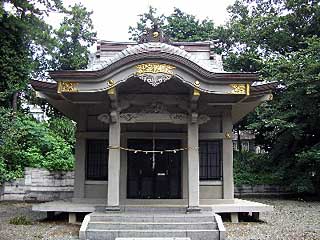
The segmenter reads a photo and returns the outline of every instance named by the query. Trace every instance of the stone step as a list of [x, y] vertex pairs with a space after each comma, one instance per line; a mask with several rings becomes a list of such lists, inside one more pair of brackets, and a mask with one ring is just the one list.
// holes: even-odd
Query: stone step
[[121, 209], [126, 212], [150, 212], [154, 213], [155, 212], [159, 213], [164, 212], [170, 213], [174, 212], [181, 213], [185, 213], [186, 211], [186, 207], [161, 207], [143, 206], [144, 207], [138, 206], [126, 206]]
[[170, 223], [148, 222], [94, 222], [90, 221], [88, 225], [88, 229], [111, 230], [109, 229], [126, 230], [153, 230], [151, 229], [158, 230], [175, 230], [173, 229], [182, 230], [213, 230], [217, 229], [217, 224], [213, 222], [206, 222], [184, 223]]
[[141, 215], [119, 214], [94, 214], [90, 216], [90, 221], [97, 222], [164, 222], [162, 223], [171, 222], [169, 223], [176, 222], [182, 222], [186, 223], [191, 222], [215, 222], [215, 219], [213, 215], [197, 215], [185, 214], [167, 215], [163, 215], [159, 214], [155, 215], [149, 214]]
[[155, 237], [168, 238], [187, 237], [191, 239], [204, 240], [219, 240], [219, 230], [106, 230], [90, 229], [86, 231], [86, 240], [114, 240], [119, 237], [140, 238], [142, 237], [147, 238]]
[[[159, 207], [149, 206], [143, 205], [145, 206], [125, 206], [121, 207], [121, 210], [127, 212], [142, 212], [149, 213], [147, 212], [156, 213], [186, 213], [187, 209], [187, 207], [177, 207], [173, 206]], [[201, 207], [202, 212], [212, 212], [212, 208], [210, 207]]]

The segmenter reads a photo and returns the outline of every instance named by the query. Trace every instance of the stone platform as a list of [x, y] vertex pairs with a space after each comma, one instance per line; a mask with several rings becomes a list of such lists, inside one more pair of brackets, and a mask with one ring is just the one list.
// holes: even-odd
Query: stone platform
[[[75, 213], [89, 213], [97, 211], [101, 211], [106, 208], [106, 203], [104, 199], [90, 199], [74, 200], [68, 199], [70, 200], [64, 200], [35, 204], [31, 207], [33, 211], [53, 212], [69, 212], [69, 219], [71, 222], [75, 221]], [[259, 218], [259, 213], [264, 212], [269, 212], [273, 210], [272, 206], [256, 202], [246, 200], [238, 199], [233, 200], [219, 201], [209, 204], [202, 204], [200, 207], [204, 209], [209, 209], [216, 213], [230, 213], [232, 222], [238, 222], [238, 213], [251, 213], [255, 218]], [[186, 209], [187, 205], [176, 204], [173, 201], [172, 204], [152, 204], [155, 203], [146, 201], [142, 203], [134, 202], [121, 206], [121, 209], [125, 211], [125, 210], [133, 207], [148, 206], [148, 208], [153, 207], [155, 212], [157, 209], [172, 208], [182, 208]]]

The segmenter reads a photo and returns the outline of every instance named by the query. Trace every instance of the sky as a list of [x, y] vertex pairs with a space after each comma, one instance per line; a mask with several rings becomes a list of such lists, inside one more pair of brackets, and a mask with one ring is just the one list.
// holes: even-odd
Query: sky
[[[189, 14], [195, 15], [199, 19], [204, 19], [207, 17], [212, 20], [217, 25], [223, 24], [227, 19], [227, 12], [226, 8], [236, 0], [198, 0], [194, 1], [188, 0], [111, 0], [84, 0], [80, 1], [72, 0], [64, 0], [64, 5], [66, 6], [73, 5], [80, 2], [90, 11], [93, 11], [92, 18], [95, 29], [97, 32], [97, 38], [101, 40], [118, 41], [125, 41], [129, 40], [128, 30], [129, 26], [135, 26], [139, 18], [138, 15], [148, 11], [150, 5], [158, 9], [158, 13], [161, 14], [170, 15], [173, 11], [174, 7], [178, 7], [183, 11]], [[54, 26], [57, 27], [62, 18], [58, 14], [54, 14], [49, 17], [47, 21]]]

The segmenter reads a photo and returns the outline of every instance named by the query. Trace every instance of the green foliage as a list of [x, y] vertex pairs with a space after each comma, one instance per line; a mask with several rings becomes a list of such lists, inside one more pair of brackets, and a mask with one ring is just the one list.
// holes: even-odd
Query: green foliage
[[50, 34], [50, 28], [43, 19], [44, 15], [51, 11], [56, 11], [61, 9], [62, 5], [60, 0], [31, 1], [23, 0], [19, 1], [7, 0], [3, 0], [0, 6], [0, 66], [1, 70], [0, 75], [0, 106], [11, 107], [16, 108], [16, 99], [19, 92], [26, 90], [32, 71], [36, 72], [39, 67], [39, 63], [43, 61], [42, 46], [49, 42]]
[[65, 140], [70, 146], [74, 146], [75, 142], [75, 123], [69, 119], [65, 117], [52, 117], [48, 122], [48, 127], [55, 133]]
[[175, 8], [173, 13], [167, 17], [166, 16], [167, 23], [164, 29], [165, 33], [169, 36], [172, 41], [187, 41], [187, 42], [217, 39], [218, 38], [216, 30], [212, 21], [208, 19], [205, 19], [201, 21], [194, 16], [186, 13], [177, 8]]
[[71, 147], [63, 138], [53, 131], [49, 129], [47, 123], [38, 122], [31, 117], [22, 113], [14, 114], [10, 111], [3, 109], [0, 109], [1, 116], [0, 127], [2, 131], [0, 149], [0, 171], [4, 172], [1, 180], [8, 180], [23, 176], [24, 167], [36, 167], [45, 168], [49, 170], [73, 170], [74, 158], [72, 152]]
[[21, 216], [16, 216], [11, 218], [9, 221], [10, 224], [17, 225], [32, 225], [32, 221], [30, 219], [23, 215], [19, 215]]
[[76, 4], [69, 10], [65, 10], [66, 16], [60, 26], [55, 32], [56, 37], [55, 38], [56, 44], [55, 49], [52, 54], [52, 58], [51, 67], [55, 70], [69, 70], [82, 69], [86, 67], [88, 63], [89, 51], [89, 47], [91, 47], [95, 41], [96, 34], [97, 33], [93, 31], [93, 27], [91, 17], [92, 12], [88, 12], [86, 8], [80, 4]]
[[147, 29], [151, 29], [152, 25], [156, 23], [163, 31], [172, 41], [185, 41], [189, 42], [193, 41], [210, 40], [217, 38], [217, 32], [212, 21], [208, 19], [205, 19], [201, 21], [194, 16], [186, 13], [177, 8], [175, 8], [173, 13], [170, 16], [160, 15], [157, 14], [157, 9], [150, 6], [149, 11], [146, 13], [139, 15], [141, 17], [137, 23], [136, 27], [129, 26], [129, 34], [131, 34], [131, 40], [137, 41], [142, 34], [146, 32]]
[[272, 161], [267, 154], [257, 154], [253, 152], [243, 151], [241, 154], [235, 150], [234, 155], [234, 177], [235, 185], [250, 184], [248, 185], [269, 184], [282, 184], [282, 178], [281, 174], [276, 172], [272, 164]]
[[320, 128], [319, 124], [320, 118], [320, 78], [320, 57], [319, 53], [320, 47], [320, 24], [319, 20], [320, 12], [320, 6], [319, 1], [287, 0], [276, 1], [258, 0], [254, 1], [239, 0], [229, 9], [231, 16], [230, 21], [225, 27], [220, 29], [221, 41], [219, 45], [221, 51], [225, 56], [226, 69], [237, 71], [260, 71], [263, 80], [274, 81], [279, 81], [280, 88], [275, 91], [273, 101], [263, 104], [245, 120], [240, 123], [240, 129], [250, 129], [256, 133], [256, 142], [267, 150], [267, 155], [270, 160], [270, 164], [275, 168], [274, 172], [280, 176], [284, 183], [291, 187], [295, 191], [301, 193], [305, 192], [314, 193], [320, 189], [319, 178], [320, 174], [316, 151], [320, 141]]
[[133, 40], [138, 41], [138, 40], [142, 34], [146, 32], [147, 29], [151, 29], [152, 25], [152, 24], [156, 23], [161, 28], [165, 25], [165, 21], [166, 17], [163, 14], [159, 16], [157, 13], [157, 9], [150, 6], [147, 12], [139, 15], [139, 20], [137, 23], [136, 27], [134, 27], [130, 26], [128, 31], [131, 35], [130, 40]]

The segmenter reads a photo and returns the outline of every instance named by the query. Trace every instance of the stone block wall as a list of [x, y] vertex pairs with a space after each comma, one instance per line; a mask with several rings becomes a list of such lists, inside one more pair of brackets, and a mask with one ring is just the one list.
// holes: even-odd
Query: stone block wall
[[278, 185], [274, 185], [262, 184], [260, 185], [245, 185], [235, 186], [235, 195], [236, 197], [256, 195], [272, 195], [276, 196], [283, 195], [291, 194], [290, 189], [289, 191], [288, 187]]
[[74, 178], [74, 172], [70, 172], [56, 171], [51, 172], [45, 169], [29, 168], [25, 168], [25, 174], [24, 178], [18, 179], [14, 181], [4, 183], [0, 188], [0, 200], [5, 201], [10, 201], [14, 200], [19, 201], [49, 201], [68, 198], [72, 198], [73, 194]]

